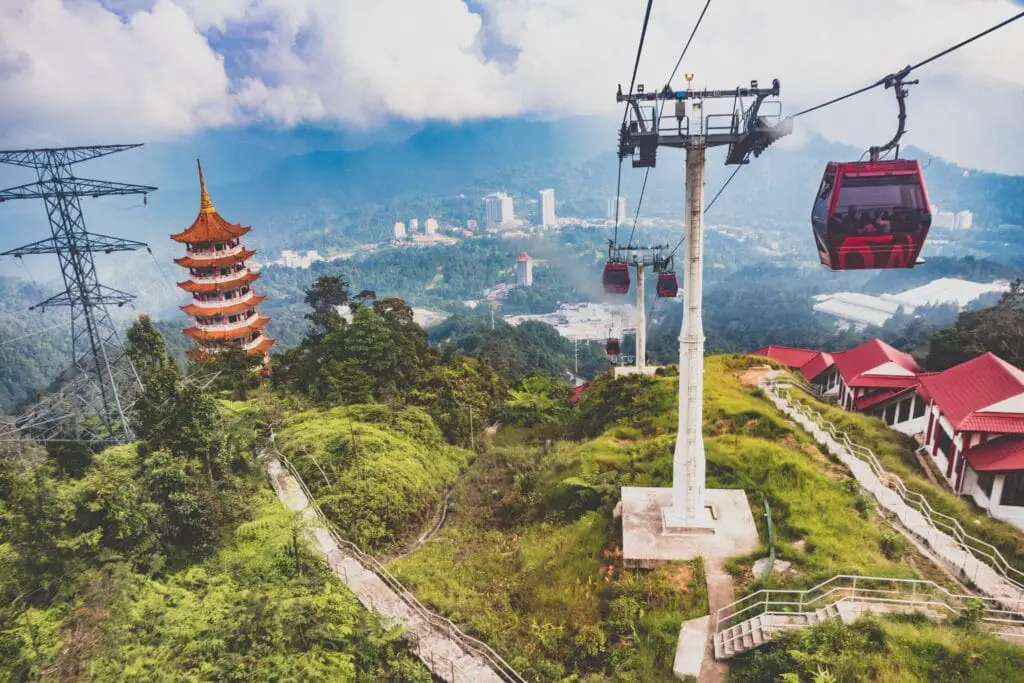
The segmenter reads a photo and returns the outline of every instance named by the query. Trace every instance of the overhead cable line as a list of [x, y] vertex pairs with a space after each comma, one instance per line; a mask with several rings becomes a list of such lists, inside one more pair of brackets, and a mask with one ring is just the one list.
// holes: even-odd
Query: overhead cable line
[[[983, 37], [1007, 25], [1024, 17], [1024, 10], [1015, 15], [975, 35], [937, 53], [915, 64], [909, 66], [900, 72], [904, 76]], [[850, 98], [886, 84], [890, 77], [886, 76], [879, 81], [856, 90], [793, 114], [790, 118], [795, 118], [823, 108]]]
[[[669, 77], [666, 82], [668, 86], [676, 74], [694, 38], [711, 3], [711, 0], [707, 0], [693, 28]], [[633, 228], [628, 243], [631, 247], [633, 235], [635, 232], [644, 194], [644, 190], [642, 189], [635, 213]], [[645, 172], [643, 187], [645, 189], [650, 168], [649, 166]], [[660, 120], [660, 110], [657, 119]], [[632, 95], [632, 84], [630, 91]], [[621, 162], [620, 164], [620, 174], [621, 172]], [[664, 104], [662, 104], [662, 109], [664, 108]]]
[[0, 348], [14, 342], [51, 331], [69, 326], [71, 325], [71, 320], [58, 324], [16, 337], [7, 339], [0, 342]]
[[706, 12], [711, 3], [711, 0], [707, 0], [701, 13], [670, 75], [665, 84], [671, 84], [671, 82], [678, 70], [689, 47], [696, 33], [700, 26]]
[[[646, 8], [633, 71], [630, 83], [629, 91], [629, 95], [632, 96], [636, 82], [640, 60], [642, 55], [645, 39], [653, 3], [653, 0], [648, 0]], [[616, 209], [615, 214], [614, 240], [617, 244], [617, 232], [620, 218], [619, 213], [619, 203], [618, 199], [621, 194], [621, 188], [622, 166], [623, 160], [620, 156], [618, 166], [615, 202]], [[622, 124], [624, 126], [628, 115], [629, 105], [627, 100], [623, 114]]]
[[633, 226], [628, 241], [628, 246], [632, 247], [632, 239], [637, 227], [638, 219], [643, 199], [650, 170], [650, 167], [646, 168], [641, 191], [634, 216]]
[[[712, 207], [738, 173], [745, 165], [737, 165], [733, 172], [714, 196], [704, 209], [702, 213], [706, 214]], [[685, 236], [679, 240], [668, 256], [672, 256], [675, 253], [685, 240]]]

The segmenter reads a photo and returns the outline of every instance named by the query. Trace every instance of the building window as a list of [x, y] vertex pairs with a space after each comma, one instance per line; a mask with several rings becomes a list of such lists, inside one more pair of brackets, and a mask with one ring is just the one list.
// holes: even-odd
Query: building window
[[898, 417], [897, 422], [901, 423], [907, 421], [910, 417], [910, 411], [912, 399], [905, 399], [898, 404]]
[[978, 474], [977, 483], [978, 488], [985, 493], [986, 497], [991, 498], [995, 475], [991, 472], [982, 472]]
[[1006, 475], [1005, 478], [1000, 501], [1000, 505], [1015, 506], [1019, 506], [1024, 507], [1024, 471], [1014, 471]]
[[924, 400], [917, 396], [917, 400], [914, 402], [913, 417], [918, 418], [924, 415], [927, 407]]
[[894, 404], [885, 408], [884, 415], [884, 419], [887, 424], [891, 425], [895, 423], [896, 410], [897, 406]]
[[939, 425], [936, 431], [936, 438], [935, 440], [937, 448], [942, 451], [947, 458], [952, 458], [952, 439], [946, 431]]

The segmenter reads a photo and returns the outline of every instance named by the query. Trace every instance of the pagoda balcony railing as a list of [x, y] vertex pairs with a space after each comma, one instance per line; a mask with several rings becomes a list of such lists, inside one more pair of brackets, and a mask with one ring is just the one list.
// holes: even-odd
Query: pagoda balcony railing
[[213, 251], [209, 250], [201, 250], [193, 251], [186, 248], [187, 256], [196, 259], [212, 259], [239, 254], [244, 248], [240, 242], [238, 245], [226, 249]]
[[265, 336], [261, 333], [253, 339], [253, 340], [242, 345], [242, 350], [248, 351], [257, 346], [264, 340]]
[[244, 268], [228, 275], [216, 276], [190, 276], [190, 280], [197, 284], [210, 284], [227, 282], [239, 279], [244, 276], [248, 269]]
[[234, 323], [216, 324], [207, 324], [201, 323], [197, 318], [196, 323], [196, 327], [205, 332], [219, 332], [230, 331], [243, 328], [249, 326], [254, 321], [259, 320], [259, 315], [255, 314]]
[[251, 290], [243, 295], [238, 297], [209, 300], [204, 301], [194, 298], [192, 303], [201, 308], [207, 308], [214, 309], [247, 302], [256, 296], [255, 290]]

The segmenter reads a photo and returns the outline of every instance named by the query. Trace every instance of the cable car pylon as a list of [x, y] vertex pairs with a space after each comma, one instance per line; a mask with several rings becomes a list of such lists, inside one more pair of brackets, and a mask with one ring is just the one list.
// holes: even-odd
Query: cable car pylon
[[[614, 240], [608, 240], [608, 253], [603, 278], [606, 293], [627, 294], [630, 284], [629, 268], [634, 269], [636, 274], [636, 307], [635, 360], [632, 366], [621, 365], [615, 369], [616, 376], [631, 374], [651, 374], [652, 369], [647, 366], [646, 342], [647, 338], [646, 304], [646, 285], [645, 270], [650, 267], [657, 275], [656, 296], [674, 298], [679, 290], [673, 266], [674, 261], [667, 244], [649, 246], [616, 244]], [[618, 352], [610, 355], [621, 356]]]
[[[685, 149], [686, 199], [684, 273], [684, 306], [680, 334], [679, 407], [671, 489], [623, 488], [623, 552], [625, 561], [638, 567], [655, 560], [686, 559], [722, 551], [723, 540], [737, 554], [754, 550], [760, 541], [743, 491], [713, 491], [714, 496], [706, 501], [705, 480], [705, 456], [702, 428], [704, 336], [702, 317], [703, 225], [706, 149], [724, 145], [727, 165], [746, 164], [774, 142], [792, 132], [792, 119], [783, 117], [779, 100], [780, 82], [775, 78], [770, 88], [760, 88], [755, 80], [746, 88], [694, 91], [688, 87], [693, 75], [687, 73], [688, 89], [676, 92], [667, 85], [657, 92], [645, 92], [641, 84], [635, 94], [623, 95], [620, 85], [616, 101], [625, 102], [630, 114], [619, 129], [619, 158], [631, 157], [633, 167], [654, 167], [659, 147]], [[704, 100], [733, 99], [732, 113], [704, 115]], [[707, 544], [699, 538], [720, 531], [727, 537]], [[653, 518], [661, 518], [658, 530], [648, 526]], [[674, 102], [673, 111], [666, 113], [666, 102]]]

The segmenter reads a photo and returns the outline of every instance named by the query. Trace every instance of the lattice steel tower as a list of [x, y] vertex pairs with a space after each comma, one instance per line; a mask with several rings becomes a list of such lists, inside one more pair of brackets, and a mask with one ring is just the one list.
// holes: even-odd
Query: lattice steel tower
[[40, 309], [57, 306], [69, 306], [71, 313], [73, 376], [69, 385], [34, 410], [18, 418], [11, 431], [41, 440], [97, 441], [114, 443], [132, 441], [133, 434], [126, 416], [128, 405], [139, 384], [137, 375], [121, 344], [117, 330], [108, 312], [108, 305], [122, 306], [134, 300], [134, 295], [99, 284], [93, 257], [94, 252], [112, 253], [147, 248], [145, 243], [92, 233], [86, 230], [80, 202], [82, 197], [143, 194], [155, 191], [154, 187], [78, 178], [71, 172], [74, 164], [141, 146], [136, 144], [0, 151], [0, 163], [35, 169], [38, 181], [0, 191], [0, 202], [15, 199], [44, 199], [52, 237], [3, 253], [20, 258], [25, 255], [57, 254], [65, 287], [63, 291], [33, 307]]

